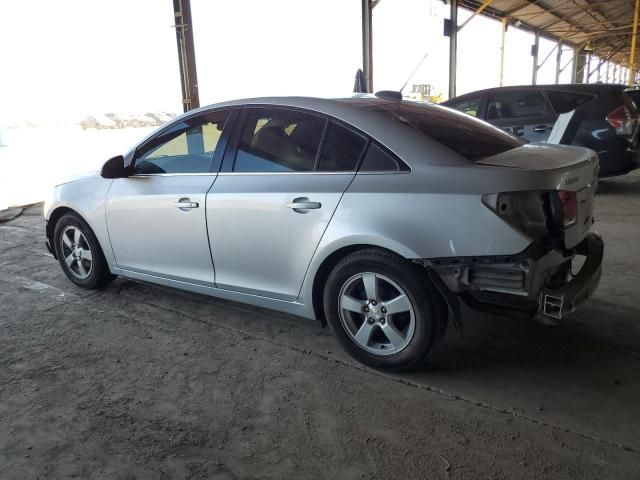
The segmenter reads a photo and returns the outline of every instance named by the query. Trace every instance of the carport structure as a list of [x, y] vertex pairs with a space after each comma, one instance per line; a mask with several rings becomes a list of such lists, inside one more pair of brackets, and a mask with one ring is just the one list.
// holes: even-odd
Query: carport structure
[[[445, 0], [450, 6], [450, 17], [444, 21], [444, 34], [450, 38], [449, 75], [449, 97], [456, 96], [457, 48], [457, 35], [477, 14], [498, 20], [502, 23], [502, 36], [500, 70], [500, 85], [503, 80], [506, 32], [508, 28], [518, 28], [535, 34], [531, 52], [533, 66], [531, 84], [537, 84], [537, 72], [549, 60], [556, 62], [556, 83], [559, 83], [560, 73], [572, 64], [572, 83], [586, 83], [597, 81], [632, 84], [638, 82], [638, 59], [635, 53], [640, 0], [483, 0]], [[184, 109], [186, 111], [199, 106], [199, 101], [191, 15], [190, 0], [173, 0]], [[383, 0], [360, 0], [362, 12], [362, 68], [364, 75], [366, 91], [373, 92], [373, 9]], [[538, 57], [541, 37], [555, 42], [554, 48], [543, 58]], [[462, 23], [458, 23], [458, 12], [460, 8], [472, 11], [472, 15]]]
[[[480, 2], [473, 0], [448, 0], [451, 14], [444, 24], [444, 34], [450, 38], [449, 49], [449, 98], [456, 96], [457, 48], [457, 35], [477, 14], [502, 21], [502, 38], [500, 68], [500, 86], [503, 78], [506, 32], [509, 27], [518, 28], [534, 33], [534, 42], [530, 48], [533, 65], [532, 84], [536, 84], [538, 71], [555, 53], [556, 71], [556, 83], [559, 83], [560, 73], [573, 63], [572, 79], [573, 83], [587, 83], [591, 80], [616, 83], [636, 83], [638, 78], [638, 61], [635, 53], [640, 0], [487, 0]], [[186, 111], [199, 106], [190, 0], [173, 0], [184, 109]], [[383, 0], [361, 0], [362, 10], [362, 70], [364, 74], [366, 91], [373, 92], [373, 9]], [[557, 44], [545, 58], [538, 58], [540, 38], [547, 38]], [[458, 11], [460, 7], [474, 12], [464, 23], [458, 23]], [[569, 60], [562, 57], [568, 49], [571, 53]], [[596, 64], [591, 67], [592, 59], [596, 59]]]
[[[556, 55], [556, 84], [561, 70], [566, 67], [562, 58], [564, 47], [572, 49], [573, 67], [572, 81], [576, 83], [587, 83], [597, 74], [597, 80], [608, 81], [610, 75], [601, 71], [604, 64], [610, 62], [630, 70], [622, 79], [621, 68], [616, 67], [613, 73], [612, 81], [635, 83], [637, 76], [637, 61], [635, 53], [638, 18], [638, 0], [488, 0], [481, 2], [470, 0], [451, 0], [452, 19], [458, 16], [452, 13], [459, 6], [474, 11], [474, 15], [480, 14], [502, 21], [504, 43], [504, 32], [511, 25], [531, 32], [536, 36], [531, 51], [533, 66], [532, 84], [536, 84], [537, 72], [555, 51]], [[546, 58], [538, 58], [539, 42], [541, 37], [554, 41], [556, 45]], [[454, 38], [459, 30], [465, 26], [466, 22], [453, 29], [451, 45], [456, 46]], [[592, 57], [598, 58], [598, 63], [594, 66], [590, 67]], [[455, 62], [453, 60], [451, 70], [455, 77]], [[455, 80], [451, 84], [455, 93]], [[455, 60], [455, 52], [451, 56]]]

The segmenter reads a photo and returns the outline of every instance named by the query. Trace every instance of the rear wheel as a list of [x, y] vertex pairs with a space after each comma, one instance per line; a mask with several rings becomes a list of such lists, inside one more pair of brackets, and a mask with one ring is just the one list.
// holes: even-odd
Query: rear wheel
[[84, 288], [93, 289], [103, 287], [115, 277], [111, 274], [97, 239], [85, 221], [78, 215], [74, 213], [67, 213], [58, 220], [54, 232], [54, 246], [60, 265], [67, 276], [73, 283]]
[[329, 325], [340, 342], [354, 358], [372, 367], [384, 369], [405, 370], [417, 366], [426, 358], [443, 332], [443, 327], [446, 323], [446, 310], [442, 308], [442, 298], [418, 267], [398, 256], [382, 250], [370, 249], [356, 252], [346, 257], [338, 263], [329, 276], [324, 294], [324, 311]]

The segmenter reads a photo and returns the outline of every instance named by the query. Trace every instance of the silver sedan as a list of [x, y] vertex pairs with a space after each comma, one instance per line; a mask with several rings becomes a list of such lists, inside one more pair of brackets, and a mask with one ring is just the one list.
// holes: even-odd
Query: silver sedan
[[[327, 323], [346, 350], [360, 361], [374, 367], [401, 370], [419, 365], [431, 352], [450, 322], [462, 330], [461, 300], [477, 310], [524, 314], [559, 321], [593, 293], [600, 278], [603, 243], [591, 230], [598, 161], [595, 152], [581, 148], [527, 144], [487, 124], [447, 108], [404, 101], [390, 94], [339, 99], [295, 98], [266, 98], [227, 102], [191, 111], [162, 127], [125, 154], [108, 160], [100, 172], [55, 186], [45, 206], [47, 245], [70, 280], [81, 287], [100, 288], [117, 276], [169, 286], [286, 312]], [[578, 273], [571, 266], [578, 255], [587, 257]]]

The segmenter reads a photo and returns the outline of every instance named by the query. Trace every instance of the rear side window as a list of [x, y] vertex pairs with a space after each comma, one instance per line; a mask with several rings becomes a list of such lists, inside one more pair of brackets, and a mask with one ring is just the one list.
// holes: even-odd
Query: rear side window
[[592, 95], [572, 92], [556, 91], [547, 89], [546, 94], [555, 112], [560, 114], [569, 112], [588, 102], [594, 98]]
[[478, 160], [504, 152], [520, 146], [526, 142], [484, 122], [464, 114], [433, 105], [402, 101], [382, 104], [370, 104], [364, 108], [380, 113], [406, 125], [431, 138], [441, 143], [450, 149], [470, 160]]
[[242, 132], [235, 160], [233, 171], [238, 172], [296, 172], [313, 171], [326, 122], [323, 118], [295, 111], [283, 109], [255, 108], [248, 111]]
[[547, 104], [541, 92], [537, 90], [514, 90], [494, 93], [490, 94], [487, 110], [487, 120], [493, 120], [540, 116], [547, 114]]
[[360, 168], [360, 172], [380, 172], [409, 171], [408, 167], [403, 163], [399, 162], [396, 158], [375, 143], [371, 143], [366, 153]]
[[334, 123], [331, 123], [323, 145], [318, 167], [318, 171], [355, 171], [358, 162], [366, 145], [366, 139], [348, 129]]
[[446, 106], [462, 112], [472, 116], [477, 117], [479, 113], [480, 106], [482, 98], [481, 96], [477, 96], [462, 100], [449, 103]]

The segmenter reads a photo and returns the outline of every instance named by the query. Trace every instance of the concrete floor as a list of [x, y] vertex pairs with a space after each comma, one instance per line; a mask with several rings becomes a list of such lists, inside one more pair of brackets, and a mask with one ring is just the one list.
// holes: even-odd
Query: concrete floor
[[466, 314], [466, 337], [460, 340], [451, 328], [438, 350], [420, 371], [404, 375], [383, 374], [360, 366], [343, 354], [327, 330], [312, 322], [238, 304], [118, 279], [103, 292], [83, 291], [69, 282], [43, 245], [43, 223], [37, 209], [27, 209], [22, 216], [0, 226], [0, 479], [48, 478], [342, 478], [640, 478], [640, 251], [640, 172], [624, 177], [602, 181], [597, 196], [597, 228], [606, 240], [605, 269], [600, 288], [590, 303], [555, 329], [511, 318]]

